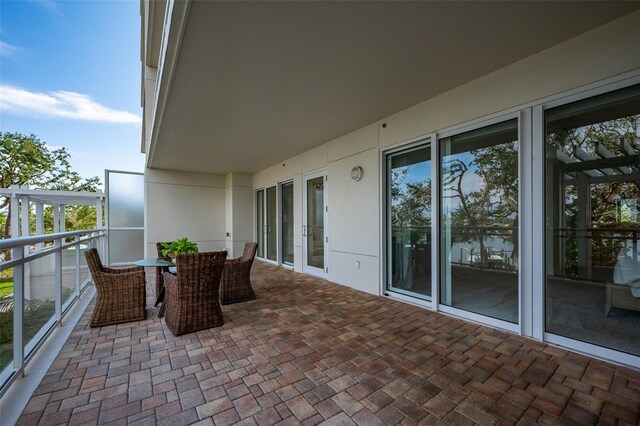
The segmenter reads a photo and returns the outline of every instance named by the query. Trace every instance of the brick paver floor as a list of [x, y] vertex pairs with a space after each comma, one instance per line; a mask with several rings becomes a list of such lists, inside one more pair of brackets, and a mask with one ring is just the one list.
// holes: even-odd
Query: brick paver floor
[[370, 425], [393, 424], [576, 424], [637, 425], [640, 420], [640, 373], [520, 337], [271, 266], [256, 261], [253, 275], [258, 300], [224, 307], [225, 326], [175, 338], [151, 308], [146, 321], [92, 329], [88, 327], [90, 306], [23, 412], [21, 425], [88, 424], [217, 424], [353, 424]]

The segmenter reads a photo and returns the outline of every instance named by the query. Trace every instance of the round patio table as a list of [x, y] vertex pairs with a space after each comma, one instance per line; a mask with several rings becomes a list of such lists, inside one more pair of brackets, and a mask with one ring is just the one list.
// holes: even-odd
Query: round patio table
[[159, 258], [154, 258], [138, 260], [133, 263], [138, 266], [149, 267], [173, 267], [176, 265], [168, 258], [161, 257]]
[[[142, 259], [134, 262], [135, 265], [145, 267], [165, 267], [169, 269], [169, 272], [174, 273], [176, 265], [168, 258], [162, 257], [156, 258]], [[164, 316], [165, 307], [163, 302], [165, 294], [165, 290], [164, 285], [160, 290], [160, 294], [157, 295], [156, 301], [154, 306], [157, 307], [160, 305], [160, 308], [158, 313], [158, 317], [161, 318]], [[156, 276], [156, 281], [158, 278]]]

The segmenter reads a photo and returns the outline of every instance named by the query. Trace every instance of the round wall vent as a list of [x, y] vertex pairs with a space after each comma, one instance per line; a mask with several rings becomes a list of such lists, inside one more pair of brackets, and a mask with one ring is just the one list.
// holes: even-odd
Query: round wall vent
[[357, 181], [361, 180], [363, 174], [363, 170], [362, 167], [358, 166], [356, 166], [352, 168], [351, 173], [351, 177], [353, 181]]

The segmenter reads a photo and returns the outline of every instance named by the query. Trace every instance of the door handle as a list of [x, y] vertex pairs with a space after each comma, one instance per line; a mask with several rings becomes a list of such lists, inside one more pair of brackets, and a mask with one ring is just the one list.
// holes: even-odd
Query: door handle
[[303, 225], [303, 236], [306, 237], [307, 235], [307, 226], [305, 225]]

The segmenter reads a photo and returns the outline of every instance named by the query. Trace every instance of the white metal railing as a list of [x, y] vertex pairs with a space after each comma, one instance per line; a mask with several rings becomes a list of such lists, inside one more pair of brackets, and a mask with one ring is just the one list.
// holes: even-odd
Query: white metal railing
[[[49, 335], [56, 324], [60, 324], [66, 312], [77, 300], [92, 278], [80, 252], [89, 248], [97, 248], [102, 255], [105, 249], [105, 229], [92, 229], [57, 233], [0, 240], [0, 252], [11, 250], [11, 259], [0, 262], [0, 272], [13, 269], [13, 296], [0, 301], [0, 314], [1, 322], [0, 339], [5, 339], [8, 333], [5, 327], [12, 323], [13, 338], [11, 342], [0, 341], [0, 397], [7, 390], [11, 382], [24, 371], [26, 365]], [[7, 319], [12, 311], [12, 321]]]

